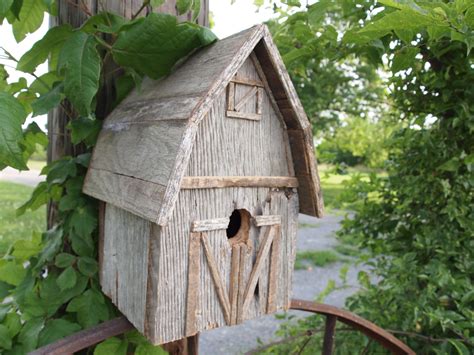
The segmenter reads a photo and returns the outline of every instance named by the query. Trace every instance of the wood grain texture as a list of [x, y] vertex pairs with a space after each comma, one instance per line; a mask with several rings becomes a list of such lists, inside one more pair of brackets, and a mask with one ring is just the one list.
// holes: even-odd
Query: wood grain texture
[[227, 217], [223, 218], [219, 218], [206, 220], [194, 221], [192, 223], [192, 229], [190, 229], [194, 232], [203, 232], [208, 231], [225, 229], [228, 227], [230, 219]]
[[239, 285], [240, 285], [239, 281], [241, 250], [241, 244], [237, 244], [232, 246], [231, 270], [229, 295], [231, 311], [230, 320], [230, 325], [234, 325], [237, 324], [237, 317], [239, 304], [238, 303]]
[[[225, 95], [217, 98], [209, 113], [200, 123], [188, 166], [185, 176], [292, 176], [293, 171], [291, 154], [284, 127], [276, 114], [266, 91], [262, 98], [262, 119], [258, 121], [225, 119], [226, 111], [226, 102]], [[261, 80], [252, 61], [248, 58], [237, 72], [238, 76], [254, 80]], [[255, 112], [256, 98], [254, 97], [242, 108], [242, 112]], [[248, 87], [236, 85], [236, 102], [247, 93]]]
[[274, 231], [272, 227], [267, 227], [260, 247], [257, 255], [256, 260], [249, 278], [244, 296], [242, 308], [243, 317], [245, 317], [248, 308], [251, 300], [264, 265], [265, 259], [267, 258], [274, 236]]
[[230, 118], [234, 118], [245, 119], [255, 121], [260, 121], [262, 117], [262, 115], [260, 114], [247, 112], [229, 111], [230, 110], [226, 111], [226, 116]]
[[[152, 233], [151, 243], [150, 284], [155, 295], [149, 298], [147, 309], [148, 319], [147, 336], [156, 344], [172, 341], [186, 336], [186, 316], [188, 272], [189, 237], [193, 221], [229, 217], [235, 209], [246, 209], [253, 217], [264, 214], [273, 215], [281, 215], [282, 227], [282, 236], [279, 256], [281, 261], [278, 267], [278, 288], [275, 294], [276, 310], [287, 309], [289, 302], [288, 296], [291, 292], [291, 274], [294, 262], [298, 209], [298, 196], [294, 189], [243, 188], [181, 190], [174, 210], [168, 224], [162, 227], [159, 234]], [[209, 246], [222, 279], [223, 287], [229, 299], [231, 318], [238, 324], [247, 319], [252, 319], [267, 313], [268, 278], [270, 259], [264, 263], [259, 283], [260, 295], [251, 297], [246, 315], [242, 315], [242, 309], [244, 294], [257, 253], [262, 242], [259, 236], [261, 228], [250, 222], [249, 237], [245, 244], [240, 244], [239, 277], [237, 297], [237, 317], [232, 318], [234, 299], [231, 296], [232, 262], [232, 246], [227, 237], [225, 229], [208, 231]], [[196, 314], [196, 332], [227, 325], [211, 272], [205, 255], [202, 250], [200, 260], [199, 297]]]
[[255, 226], [259, 227], [280, 224], [282, 219], [280, 215], [262, 215], [258, 216], [255, 216], [253, 219]]
[[122, 312], [126, 315], [128, 320], [140, 331], [144, 333], [145, 321], [146, 297], [147, 293], [148, 247], [151, 223], [128, 212], [108, 204], [105, 211], [105, 217], [102, 266], [100, 270], [100, 278], [103, 291]]
[[274, 236], [271, 251], [269, 273], [268, 288], [267, 309], [267, 313], [272, 313], [276, 312], [277, 308], [276, 295], [278, 287], [278, 281], [280, 277], [279, 272], [280, 253], [281, 233], [281, 226], [282, 225], [278, 224], [273, 227], [274, 229]]
[[191, 233], [190, 236], [189, 255], [188, 260], [188, 274], [187, 295], [186, 318], [186, 334], [189, 335], [197, 333], [196, 326], [196, 314], [198, 310], [199, 290], [200, 264], [201, 234], [202, 233]]
[[83, 192], [98, 199], [131, 212], [136, 215], [152, 221], [156, 221], [165, 190], [165, 186], [136, 179], [126, 176], [99, 169], [89, 168], [83, 190]]
[[215, 188], [238, 187], [267, 187], [271, 188], [286, 187], [298, 187], [298, 179], [293, 177], [281, 176], [187, 176], [182, 179], [181, 185], [181, 189], [202, 189]]
[[207, 234], [203, 233], [201, 237], [202, 242], [206, 256], [207, 261], [216, 289], [217, 293], [223, 312], [226, 323], [230, 325], [230, 306], [229, 297], [222, 277], [216, 263], [208, 238]]

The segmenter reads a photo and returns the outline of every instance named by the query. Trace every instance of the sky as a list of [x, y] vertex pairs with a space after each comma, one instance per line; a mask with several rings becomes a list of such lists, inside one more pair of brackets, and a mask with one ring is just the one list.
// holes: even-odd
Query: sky
[[[262, 8], [259, 10], [255, 7], [252, 0], [238, 0], [231, 4], [231, 0], [210, 0], [210, 8], [214, 21], [215, 26], [212, 29], [219, 38], [224, 38], [235, 33], [267, 20], [273, 15], [273, 11], [269, 8]], [[12, 34], [11, 27], [6, 20], [0, 27], [0, 46], [3, 47], [18, 59], [37, 41], [42, 38], [48, 29], [49, 23], [49, 19], [46, 15], [43, 23], [39, 30], [29, 35], [21, 42], [17, 44]], [[30, 84], [34, 79], [32, 76], [21, 72], [17, 72], [14, 68], [5, 67], [9, 74], [9, 82], [16, 82], [21, 77], [25, 77]], [[33, 119], [44, 129], [47, 121], [46, 116], [38, 116]], [[43, 64], [37, 68], [36, 74], [41, 75], [47, 71], [47, 65]], [[29, 117], [25, 126], [33, 120]], [[1, 61], [2, 64], [15, 64]]]

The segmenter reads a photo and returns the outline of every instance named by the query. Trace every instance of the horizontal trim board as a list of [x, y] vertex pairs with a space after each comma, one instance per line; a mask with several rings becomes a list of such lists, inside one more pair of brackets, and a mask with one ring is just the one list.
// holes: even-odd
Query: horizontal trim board
[[227, 109], [226, 114], [227, 117], [244, 119], [256, 121], [260, 121], [262, 116], [261, 114], [251, 113], [241, 112], [228, 110]]
[[238, 78], [234, 78], [230, 81], [233, 83], [245, 85], [251, 86], [264, 87], [264, 86], [263, 82], [255, 80], [249, 79]]
[[267, 187], [271, 188], [288, 187], [298, 187], [298, 180], [296, 177], [274, 176], [188, 176], [183, 178], [181, 184], [181, 189], [198, 189], [215, 188], [238, 187]]
[[259, 227], [263, 226], [276, 225], [280, 225], [281, 223], [281, 216], [279, 215], [262, 215], [260, 216], [256, 216], [253, 218], [255, 226]]
[[218, 230], [227, 229], [229, 224], [230, 219], [228, 218], [218, 218], [214, 219], [205, 220], [193, 221], [192, 224], [192, 232], [203, 232], [207, 231]]

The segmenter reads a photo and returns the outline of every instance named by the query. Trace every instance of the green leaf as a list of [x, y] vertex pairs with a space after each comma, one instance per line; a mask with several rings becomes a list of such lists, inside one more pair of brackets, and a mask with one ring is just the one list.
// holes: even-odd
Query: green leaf
[[80, 257], [78, 261], [78, 268], [81, 273], [86, 276], [91, 277], [95, 275], [97, 273], [98, 269], [98, 264], [96, 260], [89, 257]]
[[71, 215], [70, 220], [70, 225], [74, 230], [77, 235], [81, 237], [89, 236], [93, 232], [97, 225], [97, 220], [96, 211], [94, 207], [88, 206], [81, 206], [76, 209]]
[[42, 250], [41, 239], [41, 234], [34, 232], [31, 240], [17, 240], [13, 245], [13, 251], [12, 255], [21, 260], [26, 260], [33, 256], [38, 254]]
[[[12, 5], [10, 9], [14, 17], [19, 20], [20, 11], [21, 11], [23, 4], [23, 0], [14, 0]], [[11, 22], [9, 18], [9, 22], [12, 23], [12, 20]]]
[[183, 57], [189, 54], [192, 50], [209, 44], [216, 40], [215, 35], [208, 29], [189, 23], [177, 23], [176, 17], [168, 15], [152, 13], [145, 18], [140, 19], [125, 28], [120, 32], [112, 49], [113, 57], [118, 64], [124, 67], [129, 67], [152, 78], [156, 79], [169, 73], [176, 62]]
[[40, 27], [43, 21], [44, 13], [47, 9], [43, 1], [35, 0], [23, 0], [23, 5], [22, 3], [21, 9], [18, 15], [20, 21], [16, 21], [12, 24], [14, 36], [17, 42], [21, 42], [26, 36], [26, 35], [35, 31]]
[[91, 33], [100, 32], [113, 34], [114, 33], [118, 33], [122, 26], [128, 22], [121, 16], [108, 12], [102, 12], [87, 19], [87, 20], [81, 27], [81, 32]]
[[80, 118], [73, 120], [69, 123], [68, 128], [71, 129], [71, 139], [74, 144], [78, 144], [81, 142], [83, 142], [89, 147], [94, 145], [96, 141], [102, 125], [102, 121], [85, 117], [80, 117]]
[[43, 234], [43, 238], [45, 245], [41, 252], [39, 256], [36, 264], [36, 268], [43, 266], [43, 264], [52, 260], [61, 246], [63, 238], [63, 231], [60, 227], [56, 227], [49, 230]]
[[69, 194], [69, 193], [61, 197], [61, 198], [59, 202], [59, 210], [63, 212], [72, 210], [76, 208], [84, 203], [84, 200], [80, 195], [76, 194]]
[[101, 66], [101, 59], [96, 48], [97, 42], [93, 36], [82, 32], [75, 32], [65, 43], [61, 51], [59, 59], [58, 68], [59, 72], [65, 74], [64, 83], [64, 91], [66, 96], [71, 102], [76, 110], [83, 116], [89, 116], [92, 110], [92, 102], [96, 94], [99, 87], [99, 81]]
[[193, 0], [192, 9], [192, 15], [193, 13], [192, 20], [195, 21], [197, 19], [200, 13], [201, 9], [201, 0]]
[[127, 355], [128, 341], [120, 339], [115, 337], [111, 337], [97, 345], [94, 351], [94, 355], [108, 355], [112, 354], [117, 355]]
[[52, 90], [45, 94], [41, 96], [36, 100], [32, 103], [33, 117], [46, 114], [51, 110], [59, 105], [63, 99], [64, 95], [62, 93], [64, 85], [60, 84], [55, 86]]
[[34, 349], [36, 349], [38, 341], [38, 336], [44, 325], [44, 319], [40, 318], [30, 319], [26, 321], [18, 337], [18, 341], [26, 347], [26, 351], [28, 352]]
[[40, 347], [51, 343], [59, 339], [63, 338], [76, 332], [80, 330], [81, 328], [79, 324], [68, 321], [64, 319], [54, 319], [47, 322], [44, 328], [39, 335], [39, 341], [38, 346]]
[[34, 80], [30, 86], [29, 85], [29, 90], [30, 92], [38, 94], [43, 95], [49, 92], [56, 82], [62, 81], [62, 78], [58, 76], [57, 72], [55, 71], [53, 72], [49, 72], [40, 76], [38, 79]]
[[65, 268], [70, 266], [73, 265], [76, 260], [76, 258], [74, 255], [66, 253], [61, 253], [57, 255], [55, 259], [55, 266], [59, 267], [60, 268]]
[[37, 186], [33, 191], [31, 196], [29, 200], [27, 201], [16, 210], [16, 216], [20, 216], [24, 214], [28, 209], [33, 210], [33, 211], [37, 209], [41, 206], [47, 203], [49, 199], [48, 186], [47, 182], [40, 182]]
[[0, 3], [0, 20], [4, 21], [3, 20], [10, 8], [13, 3], [13, 0], [1, 0]]
[[22, 158], [22, 153], [19, 144], [23, 137], [21, 125], [26, 118], [26, 113], [23, 107], [16, 98], [4, 92], [0, 92], [0, 161], [0, 165], [7, 165], [20, 170], [29, 170]]
[[456, 350], [459, 355], [468, 355], [473, 354], [469, 350], [464, 343], [458, 340], [451, 339], [449, 342]]
[[80, 256], [94, 256], [95, 245], [91, 235], [84, 236], [80, 236], [73, 232], [70, 236], [71, 243], [73, 248], [74, 252]]
[[458, 170], [461, 164], [458, 158], [452, 158], [441, 165], [439, 168], [441, 170], [447, 171], [454, 172]]
[[138, 345], [135, 351], [135, 355], [167, 355], [168, 353], [159, 346], [155, 346], [148, 342], [146, 342]]
[[59, 276], [56, 281], [61, 291], [62, 291], [73, 288], [75, 285], [77, 281], [77, 275], [75, 269], [71, 266], [65, 269]]
[[[4, 299], [6, 297], [10, 294], [10, 290], [14, 287], [13, 286], [9, 284], [2, 281], [0, 281], [0, 299]], [[2, 317], [0, 315], [0, 323]]]
[[177, 10], [179, 15], [183, 14], [191, 9], [193, 1], [194, 0], [177, 0], [176, 5]]
[[0, 324], [0, 348], [7, 349], [11, 349], [12, 345], [12, 340], [9, 334], [8, 328], [5, 326]]
[[[17, 70], [25, 72], [32, 73], [36, 70], [37, 66], [45, 62], [51, 54], [52, 61], [56, 63], [60, 49], [64, 43], [73, 33], [72, 27], [68, 24], [65, 25], [57, 26], [50, 29], [43, 38], [36, 42], [31, 49], [24, 54], [20, 59], [17, 65]], [[50, 68], [55, 67], [55, 63], [51, 63], [51, 59], [49, 63]]]
[[92, 290], [94, 289], [89, 289], [83, 293], [83, 294], [72, 299], [67, 308], [67, 312], [72, 312], [77, 313], [77, 317], [78, 321], [84, 329], [97, 324], [101, 321], [108, 319], [108, 309], [105, 303], [103, 295], [97, 291]]
[[410, 68], [410, 67], [414, 66], [415, 58], [418, 53], [419, 53], [419, 49], [414, 47], [406, 47], [396, 53], [395, 54], [392, 63], [391, 69], [393, 73]]
[[0, 262], [0, 280], [12, 285], [18, 286], [26, 275], [26, 271], [21, 263], [18, 263], [12, 260], [6, 260], [2, 259]]
[[47, 173], [46, 181], [51, 184], [55, 183], [56, 184], [61, 184], [65, 182], [67, 178], [76, 176], [77, 172], [76, 164], [73, 159], [68, 157], [60, 160], [57, 160], [52, 163], [43, 169], [45, 173]]
[[3, 324], [8, 328], [10, 337], [12, 338], [16, 336], [19, 332], [22, 326], [20, 316], [15, 312], [11, 312], [6, 315], [5, 321], [4, 319]]
[[166, 0], [150, 0], [150, 5], [154, 8], [161, 6], [165, 1]]

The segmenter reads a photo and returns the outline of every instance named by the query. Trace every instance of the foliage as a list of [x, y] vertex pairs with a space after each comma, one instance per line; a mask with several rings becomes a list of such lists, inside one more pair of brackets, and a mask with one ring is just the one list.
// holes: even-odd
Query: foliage
[[388, 151], [386, 145], [395, 128], [393, 123], [382, 120], [375, 122], [359, 117], [350, 117], [343, 126], [339, 127], [333, 135], [327, 135], [323, 141], [317, 148], [319, 155], [319, 160], [326, 163], [338, 164], [342, 163], [351, 166], [359, 165], [360, 164], [373, 168], [383, 168], [385, 162], [388, 157]]
[[290, 5], [279, 7], [279, 3], [271, 1], [278, 15], [277, 19], [269, 22], [270, 29], [305, 109], [311, 121], [314, 133], [318, 138], [333, 133], [348, 117], [368, 117], [374, 114], [379, 116], [386, 108], [386, 92], [376, 68], [372, 65], [373, 49], [365, 46], [355, 47], [341, 41], [341, 33], [365, 18], [367, 9], [376, 1], [370, 0], [322, 0], [305, 7], [302, 11], [295, 11], [295, 6], [300, 6], [300, 1], [290, 1], [282, 2]]
[[[357, 48], [367, 47], [366, 51], [358, 53], [372, 59], [374, 65], [385, 63], [390, 71], [390, 99], [403, 124], [394, 134], [387, 147], [390, 155], [387, 161], [388, 176], [381, 178], [371, 175], [369, 180], [357, 178], [353, 183], [354, 188], [347, 196], [355, 203], [356, 215], [345, 220], [341, 236], [357, 239], [371, 253], [373, 273], [377, 282], [371, 282], [368, 273], [361, 272], [358, 279], [364, 289], [346, 302], [349, 309], [386, 329], [390, 329], [418, 353], [450, 353], [469, 354], [474, 345], [473, 326], [474, 295], [472, 282], [474, 269], [473, 261], [474, 209], [473, 150], [474, 112], [471, 104], [474, 100], [474, 90], [471, 84], [474, 78], [472, 46], [474, 37], [474, 4], [470, 1], [412, 1], [383, 0], [378, 3], [383, 6], [367, 12], [367, 20], [345, 31], [342, 42]], [[350, 333], [338, 333], [336, 349], [341, 353], [349, 353], [354, 349], [363, 349], [367, 353], [379, 353], [381, 349], [372, 344], [368, 344], [366, 338]], [[317, 319], [311, 316], [308, 320], [293, 322], [281, 329], [286, 336], [318, 327]], [[311, 352], [319, 346], [312, 341], [302, 350], [303, 340], [296, 340], [285, 346], [287, 351]]]
[[[41, 172], [47, 177], [32, 193], [30, 199], [16, 210], [20, 216], [27, 211], [43, 210], [47, 202], [54, 202], [59, 209], [56, 225], [48, 231], [18, 240], [0, 258], [0, 352], [7, 354], [22, 354], [113, 317], [117, 312], [110, 302], [101, 292], [98, 279], [97, 244], [97, 201], [82, 194], [82, 186], [90, 157], [90, 150], [94, 144], [103, 118], [96, 113], [98, 93], [104, 89], [107, 74], [104, 68], [119, 67], [125, 75], [115, 81], [116, 98], [121, 99], [146, 75], [156, 79], [170, 72], [175, 63], [197, 48], [213, 42], [216, 37], [207, 29], [188, 22], [178, 24], [175, 17], [162, 14], [151, 14], [144, 18], [128, 20], [112, 13], [102, 12], [92, 16], [89, 9], [82, 7], [88, 19], [80, 28], [74, 29], [67, 25], [54, 27], [26, 53], [19, 60], [4, 50], [3, 59], [25, 73], [35, 76], [36, 80], [28, 87], [25, 77], [14, 83], [8, 83], [4, 66], [0, 65], [0, 167], [11, 166], [18, 169], [27, 169], [26, 163], [38, 145], [47, 146], [46, 135], [34, 123], [22, 131], [22, 126], [28, 113], [43, 114], [60, 105], [68, 115], [73, 143], [87, 147], [89, 151], [74, 157], [66, 156], [47, 165]], [[0, 19], [6, 18], [12, 25], [15, 38], [19, 41], [38, 28], [46, 11], [54, 16], [56, 9], [54, 2], [30, 0], [1, 1]], [[114, 337], [95, 348], [98, 354], [113, 348], [124, 353], [133, 349], [140, 354], [164, 353], [161, 349], [152, 346], [142, 337], [132, 331], [113, 346]], [[192, 10], [197, 17], [200, 1], [178, 1], [181, 13]], [[48, 59], [50, 71], [38, 78], [35, 73], [36, 67]], [[142, 6], [159, 6], [162, 2], [145, 0]]]

